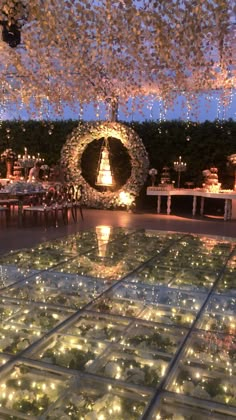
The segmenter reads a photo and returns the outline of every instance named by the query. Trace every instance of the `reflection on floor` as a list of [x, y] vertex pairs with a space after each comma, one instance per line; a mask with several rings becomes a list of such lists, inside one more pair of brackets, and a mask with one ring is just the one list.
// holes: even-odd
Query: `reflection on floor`
[[236, 316], [236, 248], [234, 240], [183, 233], [175, 233], [104, 226], [39, 244], [33, 248], [12, 251], [0, 257], [0, 419], [7, 419], [111, 419], [123, 420], [142, 419], [181, 419], [236, 418], [236, 340], [235, 336]]
[[142, 228], [177, 232], [194, 233], [212, 235], [218, 235], [228, 237], [236, 237], [236, 220], [224, 221], [223, 218], [219, 219], [205, 218], [207, 217], [194, 218], [190, 216], [181, 216], [151, 213], [130, 213], [126, 211], [114, 210], [108, 210], [86, 209], [83, 210], [84, 214], [84, 220], [81, 220], [79, 213], [76, 224], [71, 219], [66, 226], [60, 219], [58, 228], [52, 225], [45, 229], [44, 223], [33, 224], [29, 217], [23, 227], [18, 225], [17, 214], [12, 218], [8, 227], [2, 219], [0, 226], [0, 254], [9, 250], [25, 247], [31, 247], [41, 242], [61, 237], [82, 231], [86, 231], [99, 225], [106, 225], [116, 227], [120, 227], [137, 229]]

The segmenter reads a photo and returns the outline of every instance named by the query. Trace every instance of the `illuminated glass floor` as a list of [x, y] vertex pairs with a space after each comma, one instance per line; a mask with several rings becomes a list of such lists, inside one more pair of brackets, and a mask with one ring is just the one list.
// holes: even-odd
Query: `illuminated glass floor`
[[228, 419], [236, 417], [236, 248], [234, 240], [185, 234], [103, 227], [42, 244], [32, 249], [23, 249], [0, 257], [0, 419], [78, 419], [82, 420], [185, 419]]

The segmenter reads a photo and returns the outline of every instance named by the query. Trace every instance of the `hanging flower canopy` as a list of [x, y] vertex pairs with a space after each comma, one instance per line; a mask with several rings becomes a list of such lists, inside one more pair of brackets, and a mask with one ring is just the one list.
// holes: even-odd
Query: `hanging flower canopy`
[[0, 22], [2, 29], [2, 39], [0, 43], [1, 62], [0, 69], [1, 79], [0, 90], [4, 103], [17, 103], [32, 113], [36, 110], [41, 112], [50, 105], [54, 111], [60, 115], [65, 104], [73, 108], [74, 103], [87, 104], [93, 102], [102, 102], [111, 108], [118, 102], [124, 112], [127, 107], [128, 99], [149, 95], [169, 103], [180, 93], [192, 97], [200, 92], [220, 89], [227, 99], [235, 86], [236, 66], [235, 60], [236, 52], [234, 10], [234, 0], [207, 0], [201, 1], [175, 0], [10, 0], [0, 0]]

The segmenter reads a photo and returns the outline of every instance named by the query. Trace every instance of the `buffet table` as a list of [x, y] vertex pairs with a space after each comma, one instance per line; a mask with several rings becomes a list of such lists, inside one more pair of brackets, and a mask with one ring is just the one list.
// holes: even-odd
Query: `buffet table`
[[160, 213], [161, 209], [161, 197], [166, 195], [167, 199], [167, 205], [166, 212], [168, 215], [171, 214], [171, 200], [172, 196], [193, 196], [192, 209], [192, 215], [195, 216], [197, 211], [197, 198], [200, 197], [200, 215], [204, 215], [204, 204], [205, 198], [218, 199], [222, 199], [225, 201], [224, 208], [224, 220], [236, 219], [236, 192], [232, 191], [226, 192], [224, 191], [216, 193], [217, 192], [208, 192], [201, 189], [181, 189], [161, 190], [156, 187], [147, 187], [147, 195], [152, 196], [157, 196], [157, 213]]

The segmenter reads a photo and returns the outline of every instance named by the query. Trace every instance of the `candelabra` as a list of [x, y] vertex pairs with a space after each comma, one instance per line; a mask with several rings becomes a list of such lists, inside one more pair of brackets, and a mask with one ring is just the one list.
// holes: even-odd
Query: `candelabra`
[[33, 155], [32, 156], [28, 154], [27, 148], [25, 146], [24, 151], [24, 155], [18, 155], [18, 161], [20, 164], [24, 171], [24, 178], [27, 179], [28, 177], [29, 169], [33, 167], [36, 162], [44, 162], [44, 158], [41, 158], [40, 153], [37, 153], [37, 156]]
[[180, 188], [180, 183], [181, 173], [185, 171], [186, 171], [186, 163], [182, 161], [182, 159], [180, 155], [178, 161], [175, 161], [174, 164], [174, 169], [178, 174], [178, 176], [177, 187]]

